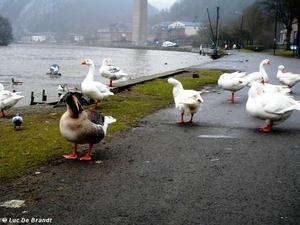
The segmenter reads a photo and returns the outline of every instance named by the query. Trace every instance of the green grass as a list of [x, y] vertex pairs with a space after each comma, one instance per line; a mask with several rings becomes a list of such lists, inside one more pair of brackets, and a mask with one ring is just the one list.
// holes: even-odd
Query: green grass
[[276, 56], [280, 56], [287, 57], [295, 58], [295, 56], [297, 53], [297, 51], [294, 51], [294, 52], [291, 50], [276, 50], [275, 53]]
[[[24, 175], [34, 171], [34, 169], [38, 167], [60, 158], [62, 154], [70, 153], [73, 145], [67, 141], [60, 135], [59, 126], [59, 121], [64, 109], [61, 113], [49, 114], [41, 116], [28, 116], [20, 130], [14, 130], [11, 123], [7, 123], [1, 124], [0, 143], [1, 148], [0, 153], [0, 183], [12, 178]], [[98, 106], [98, 110], [102, 112], [106, 115], [111, 115], [118, 120], [109, 126], [108, 131], [108, 136], [113, 136], [113, 134], [137, 123], [141, 118], [167, 106], [173, 103], [172, 89], [172, 85], [168, 84], [166, 79], [155, 79], [155, 80], [136, 85], [130, 88], [130, 90], [119, 93], [101, 102]], [[221, 74], [226, 71], [210, 70], [198, 71], [200, 78], [182, 77], [178, 78], [182, 83], [185, 89], [198, 89], [207, 84], [215, 84]], [[82, 145], [84, 150], [86, 145]]]

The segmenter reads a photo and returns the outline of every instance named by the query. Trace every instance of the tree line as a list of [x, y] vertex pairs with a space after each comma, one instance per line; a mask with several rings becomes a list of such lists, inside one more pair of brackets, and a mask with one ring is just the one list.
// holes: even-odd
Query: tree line
[[[220, 46], [226, 43], [233, 43], [241, 45], [262, 45], [268, 48], [272, 48], [275, 43], [278, 42], [278, 35], [281, 30], [286, 29], [286, 50], [290, 49], [291, 44], [292, 26], [300, 20], [300, 0], [258, 0], [241, 11], [235, 11], [227, 12], [227, 14], [233, 14], [224, 21], [224, 17], [220, 19], [219, 41], [218, 45]], [[176, 2], [170, 9], [171, 10], [165, 9], [160, 10], [159, 14], [150, 19], [150, 23], [157, 23], [163, 21], [171, 21], [175, 19], [184, 21], [190, 17], [189, 21], [194, 20], [193, 16], [196, 12], [198, 0], [181, 0]], [[195, 37], [187, 37], [188, 42], [195, 46], [199, 46], [200, 43], [208, 43], [209, 41], [203, 29], [200, 29], [199, 34]], [[208, 20], [203, 23], [207, 33], [216, 41], [216, 21], [212, 19], [210, 24]], [[297, 35], [296, 42], [300, 44], [300, 35]], [[223, 5], [220, 10], [225, 10]], [[300, 53], [300, 49], [298, 47], [298, 53]]]

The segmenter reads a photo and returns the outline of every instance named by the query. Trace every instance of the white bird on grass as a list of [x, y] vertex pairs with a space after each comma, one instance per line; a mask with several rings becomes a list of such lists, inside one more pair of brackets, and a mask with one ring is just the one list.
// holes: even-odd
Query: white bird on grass
[[109, 85], [107, 86], [112, 87], [112, 81], [115, 80], [129, 78], [131, 77], [126, 73], [124, 72], [123, 71], [121, 67], [116, 67], [112, 66], [112, 62], [111, 58], [105, 58], [102, 62], [102, 64], [99, 70], [99, 72], [101, 76], [106, 78], [110, 80]]
[[0, 117], [5, 117], [4, 109], [5, 110], [6, 110], [12, 107], [17, 104], [18, 101], [24, 97], [24, 96], [19, 95], [19, 92], [13, 92], [5, 90], [4, 89], [3, 85], [0, 82], [0, 109], [2, 113], [2, 116]]
[[87, 75], [81, 85], [82, 93], [94, 100], [95, 100], [95, 104], [93, 108], [91, 109], [95, 109], [97, 108], [97, 104], [99, 101], [112, 95], [114, 95], [115, 94], [111, 92], [107, 86], [100, 82], [94, 81], [94, 77], [95, 67], [93, 61], [89, 59], [85, 59], [87, 60], [82, 61], [81, 65], [85, 65], [89, 66], [89, 70]]

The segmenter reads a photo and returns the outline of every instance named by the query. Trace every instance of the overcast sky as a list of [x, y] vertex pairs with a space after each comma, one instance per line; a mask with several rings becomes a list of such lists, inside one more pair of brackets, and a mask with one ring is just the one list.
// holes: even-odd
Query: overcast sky
[[148, 0], [148, 3], [159, 9], [159, 10], [167, 8], [170, 8], [173, 4], [174, 2], [175, 4], [176, 0]]

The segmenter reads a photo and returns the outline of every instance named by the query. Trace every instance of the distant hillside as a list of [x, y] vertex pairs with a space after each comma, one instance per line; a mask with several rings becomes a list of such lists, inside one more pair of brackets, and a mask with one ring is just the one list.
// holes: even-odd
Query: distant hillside
[[[76, 0], [28, 0], [24, 1], [16, 0], [0, 0], [0, 15], [8, 18], [12, 24], [15, 33], [34, 32], [59, 32], [66, 33], [70, 32], [79, 33], [84, 33], [93, 32], [97, 29], [114, 22], [132, 23], [133, 0], [86, 0], [82, 1]], [[156, 8], [149, 6], [148, 9], [148, 14], [152, 15], [159, 12]]]
[[[97, 29], [115, 22], [132, 23], [133, 0], [86, 0], [82, 1], [76, 0], [0, 0], [0, 15], [9, 19], [12, 25], [15, 38], [26, 33], [44, 32], [67, 33], [76, 33], [80, 34], [93, 33]], [[148, 16], [153, 18], [155, 14], [158, 15], [156, 19], [151, 21], [155, 23], [165, 21], [193, 21], [196, 15], [202, 21], [207, 21], [207, 7], [209, 10], [212, 21], [216, 20], [216, 8], [220, 6], [220, 19], [221, 23], [225, 23], [232, 18], [240, 16], [235, 13], [235, 11], [242, 12], [244, 8], [254, 3], [256, 0], [229, 0], [231, 1], [217, 0], [210, 1], [206, 0], [178, 0], [163, 17], [159, 16], [160, 12], [149, 4], [148, 11]]]
[[216, 20], [217, 12], [217, 7], [219, 7], [220, 19], [221, 23], [227, 23], [230, 19], [238, 17], [238, 14], [234, 12], [241, 12], [248, 6], [252, 5], [257, 0], [232, 0], [228, 1], [222, 0], [177, 0], [171, 7], [169, 12], [170, 20], [193, 21], [196, 15], [202, 21], [207, 21], [208, 19], [207, 8], [210, 14], [211, 20]]
[[231, 1], [219, 0], [177, 0], [167, 11], [164, 9], [159, 11], [158, 15], [151, 16], [149, 22], [151, 25], [156, 24], [162, 21], [181, 21], [192, 22], [195, 18], [196, 15], [201, 22], [206, 22], [209, 20], [207, 10], [208, 9], [211, 21], [216, 21], [217, 15], [217, 7], [219, 7], [220, 23], [223, 24], [227, 24], [231, 21], [238, 18], [242, 15], [235, 12], [239, 12], [242, 13], [245, 8], [251, 5], [257, 1], [255, 0], [229, 0]]

